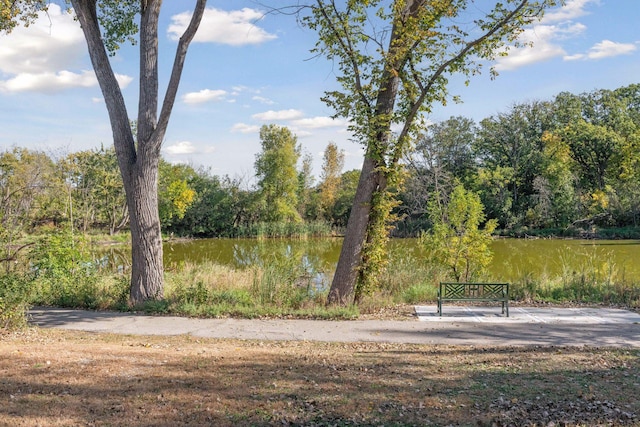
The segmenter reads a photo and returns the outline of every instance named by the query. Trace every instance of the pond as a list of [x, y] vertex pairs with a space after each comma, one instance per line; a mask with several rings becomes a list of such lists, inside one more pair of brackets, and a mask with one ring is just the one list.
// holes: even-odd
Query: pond
[[579, 274], [583, 272], [595, 272], [601, 277], [610, 277], [622, 280], [640, 281], [640, 240], [582, 240], [560, 239], [498, 239], [493, 242], [494, 257], [490, 270], [497, 277], [505, 277], [505, 280], [513, 280], [529, 273], [534, 276], [547, 275], [551, 277], [570, 274]]
[[[534, 276], [547, 275], [551, 277], [588, 271], [595, 271], [602, 277], [640, 281], [640, 240], [575, 240], [553, 239], [496, 239], [492, 244], [494, 258], [490, 268], [490, 274], [496, 280], [514, 281], [528, 274]], [[184, 262], [196, 263], [210, 261], [238, 268], [267, 264], [275, 261], [293, 258], [298, 259], [310, 270], [332, 275], [340, 253], [341, 239], [321, 239], [295, 240], [283, 239], [262, 240], [246, 239], [208, 239], [165, 243], [165, 263], [168, 268]], [[392, 258], [410, 254], [420, 262], [425, 256], [420, 247], [417, 239], [394, 239], [389, 246]]]

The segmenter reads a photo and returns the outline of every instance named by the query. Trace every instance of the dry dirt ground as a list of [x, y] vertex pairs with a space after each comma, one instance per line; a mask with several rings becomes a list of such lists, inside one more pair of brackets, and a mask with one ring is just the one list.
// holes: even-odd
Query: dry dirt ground
[[50, 330], [29, 329], [21, 332], [0, 334], [0, 426], [294, 426], [417, 425], [553, 426], [640, 425], [640, 351], [629, 349], [539, 347], [495, 348], [368, 343], [274, 342], [196, 339], [188, 336], [162, 337], [123, 336]]

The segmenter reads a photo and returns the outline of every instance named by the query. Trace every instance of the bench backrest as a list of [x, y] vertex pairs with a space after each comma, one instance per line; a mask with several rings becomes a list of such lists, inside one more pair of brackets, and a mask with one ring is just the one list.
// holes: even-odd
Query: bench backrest
[[509, 283], [469, 283], [447, 282], [442, 282], [440, 285], [440, 297], [445, 298], [503, 298], [508, 297]]

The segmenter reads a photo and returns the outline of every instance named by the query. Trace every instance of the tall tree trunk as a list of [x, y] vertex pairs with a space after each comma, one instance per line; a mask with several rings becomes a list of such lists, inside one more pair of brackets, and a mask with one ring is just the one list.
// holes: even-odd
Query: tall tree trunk
[[134, 139], [124, 99], [108, 58], [99, 23], [96, 0], [70, 0], [73, 6], [84, 33], [93, 67], [104, 97], [109, 115], [119, 167], [124, 184], [130, 220], [132, 244], [132, 272], [130, 294], [130, 303], [137, 304], [150, 300], [163, 298], [163, 260], [158, 203], [158, 169], [161, 147], [174, 103], [188, 47], [197, 30], [206, 6], [206, 0], [197, 0], [191, 20], [178, 44], [171, 74], [161, 110], [158, 117], [158, 21], [162, 0], [146, 0], [140, 2], [140, 91], [138, 112], [137, 135]]

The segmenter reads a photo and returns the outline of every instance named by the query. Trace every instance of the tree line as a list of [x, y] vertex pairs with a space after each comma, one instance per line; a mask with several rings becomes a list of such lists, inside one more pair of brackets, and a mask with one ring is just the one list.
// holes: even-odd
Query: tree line
[[[263, 224], [293, 224], [303, 229], [313, 223], [327, 224], [321, 230], [324, 235], [345, 226], [359, 173], [355, 171], [343, 173], [344, 153], [333, 143], [329, 143], [325, 151], [320, 183], [316, 185], [311, 174], [311, 160], [309, 154], [304, 156], [295, 136], [287, 128], [270, 125], [262, 128], [260, 134], [263, 150], [256, 155], [254, 185], [245, 177], [215, 176], [207, 168], [184, 164], [172, 164], [162, 159], [159, 165], [158, 212], [164, 233], [193, 237], [253, 237]], [[124, 189], [114, 149], [104, 147], [61, 155], [20, 147], [14, 147], [0, 152], [0, 241], [6, 246], [14, 247], [21, 238], [43, 227], [68, 228], [77, 232], [98, 232], [114, 235], [130, 224]]]
[[416, 142], [416, 149], [408, 162], [411, 172], [402, 196], [404, 218], [400, 225], [404, 234], [412, 234], [428, 225], [424, 216], [429, 195], [436, 190], [446, 194], [459, 183], [479, 194], [488, 218], [495, 218], [502, 230], [524, 230], [555, 229], [559, 232], [576, 228], [637, 226], [640, 219], [640, 85], [633, 84], [613, 90], [596, 90], [578, 95], [564, 92], [547, 101], [537, 101], [515, 104], [505, 112], [486, 118], [477, 123], [467, 118], [457, 117], [432, 125]]
[[[399, 204], [395, 209], [395, 235], [416, 236], [433, 226], [428, 211], [429, 201], [436, 193], [446, 200], [457, 184], [478, 194], [489, 219], [496, 219], [500, 229], [533, 232], [542, 229], [637, 226], [640, 219], [640, 83], [613, 90], [597, 90], [581, 94], [561, 93], [551, 100], [515, 104], [506, 111], [475, 123], [472, 119], [458, 116], [432, 125], [415, 140], [415, 150], [403, 161], [406, 176], [404, 185], [398, 189]], [[306, 228], [322, 234], [341, 232], [347, 223], [360, 173], [356, 170], [343, 172], [344, 154], [333, 142], [327, 145], [318, 179], [313, 176], [310, 156], [304, 153], [294, 134], [284, 126], [266, 125], [260, 131], [261, 150], [256, 156], [254, 185], [245, 177], [216, 176], [207, 168], [160, 161], [158, 210], [164, 233], [194, 237], [247, 237], [256, 235], [269, 224], [293, 224], [299, 227], [283, 227], [272, 232], [284, 234]], [[58, 156], [16, 146], [0, 153], [0, 193], [2, 197], [0, 216], [4, 243], [11, 244], [21, 235], [43, 225], [68, 225], [81, 232], [95, 230], [113, 234], [129, 226], [126, 199], [114, 149], [105, 147]], [[310, 224], [324, 224], [314, 229]]]

